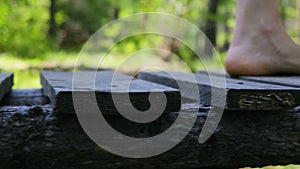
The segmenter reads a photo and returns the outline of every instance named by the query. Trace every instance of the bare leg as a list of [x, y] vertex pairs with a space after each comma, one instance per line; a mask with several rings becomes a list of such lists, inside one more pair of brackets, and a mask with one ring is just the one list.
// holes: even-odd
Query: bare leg
[[281, 22], [278, 10], [278, 4], [277, 0], [237, 0], [237, 11], [236, 26], [232, 43], [228, 52], [225, 64], [228, 73], [233, 76], [246, 75], [266, 75], [290, 73], [295, 74], [300, 74], [300, 47], [294, 43], [286, 33]]

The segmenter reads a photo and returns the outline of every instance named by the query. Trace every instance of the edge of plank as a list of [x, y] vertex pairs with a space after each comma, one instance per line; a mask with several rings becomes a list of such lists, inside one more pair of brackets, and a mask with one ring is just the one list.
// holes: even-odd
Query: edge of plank
[[[40, 76], [40, 81], [43, 87], [43, 91], [45, 95], [49, 97], [53, 106], [55, 112], [64, 113], [66, 114], [73, 113], [74, 106], [72, 105], [74, 101], [68, 102], [60, 102], [63, 100], [72, 100], [72, 90], [71, 88], [67, 88], [60, 90], [60, 86], [53, 86], [52, 82], [47, 79], [47, 74], [52, 72], [45, 71], [41, 71]], [[168, 95], [167, 96], [168, 101], [167, 106], [165, 111], [170, 111], [180, 110], [180, 103], [179, 105], [176, 103], [180, 102], [180, 93], [177, 89], [169, 87], [168, 86], [157, 83], [155, 83], [140, 79], [135, 79], [140, 81], [144, 81], [144, 83], [153, 84], [152, 87], [159, 86], [166, 88], [168, 90], [156, 91], [153, 92], [163, 92]], [[148, 95], [150, 91], [144, 90], [145, 91], [139, 90], [143, 88], [143, 87], [138, 90], [136, 95], [130, 96], [135, 100], [139, 100], [143, 103], [147, 99], [141, 96], [145, 96]], [[106, 95], [111, 93], [104, 90], [104, 91], [98, 90], [100, 91], [93, 91], [88, 90], [83, 92], [96, 92], [96, 96], [97, 98], [106, 97]], [[107, 114], [114, 114], [114, 110], [112, 110], [112, 112], [107, 111]], [[109, 107], [113, 107], [114, 106], [108, 104], [107, 106]], [[117, 93], [122, 95], [126, 93], [120, 92], [121, 93]], [[119, 74], [125, 77], [128, 75]], [[139, 106], [139, 104], [135, 104], [135, 106]], [[102, 108], [106, 110], [106, 106]], [[81, 96], [84, 98], [85, 95]], [[175, 99], [173, 98], [178, 98], [179, 99]]]
[[13, 82], [14, 84], [13, 79], [13, 75], [14, 77], [13, 73], [0, 73], [5, 77], [2, 79], [0, 79], [1, 80], [0, 85], [0, 102], [1, 102], [4, 96], [9, 93], [12, 90]]

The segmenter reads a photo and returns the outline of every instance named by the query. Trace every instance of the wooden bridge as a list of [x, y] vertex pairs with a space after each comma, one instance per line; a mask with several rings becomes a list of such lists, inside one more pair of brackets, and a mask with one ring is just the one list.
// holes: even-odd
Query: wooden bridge
[[[156, 135], [166, 130], [176, 119], [180, 108], [186, 112], [199, 111], [198, 116], [193, 128], [181, 143], [171, 150], [158, 156], [142, 159], [130, 159], [117, 156], [105, 151], [99, 147], [85, 134], [76, 117], [72, 97], [72, 92], [90, 92], [90, 88], [72, 87], [72, 72], [61, 72], [43, 71], [41, 76], [42, 89], [12, 90], [13, 82], [13, 75], [6, 73], [0, 74], [0, 132], [0, 159], [6, 163], [0, 163], [0, 168], [92, 168], [189, 168], [234, 168], [250, 166], [254, 167], [270, 165], [300, 164], [300, 107], [300, 76], [248, 77], [231, 78], [227, 76], [225, 111], [219, 124], [213, 135], [203, 144], [198, 144], [198, 138], [209, 111], [214, 109], [210, 104], [210, 92], [212, 88], [219, 89], [218, 85], [210, 84], [208, 75], [204, 72], [200, 72], [195, 75], [201, 98], [201, 104], [192, 103], [191, 93], [179, 93], [177, 82], [179, 81], [188, 86], [196, 83], [183, 78], [188, 75], [180, 72], [175, 80], [163, 72], [143, 72], [139, 74], [137, 79], [133, 80], [129, 89], [132, 104], [139, 109], [149, 108], [148, 96], [150, 92], [160, 92], [165, 94], [167, 98], [167, 103], [165, 111], [159, 118], [152, 122], [145, 124], [133, 123], [121, 116], [114, 107], [110, 95], [110, 91], [113, 72], [109, 71], [96, 72], [95, 80], [95, 86], [96, 96], [99, 100], [98, 105], [102, 107], [105, 118], [114, 128], [120, 132], [133, 137], [148, 137]], [[181, 95], [191, 100], [191, 102], [181, 106]], [[82, 78], [95, 74], [91, 72], [82, 72]], [[216, 78], [222, 78], [218, 71], [211, 74]], [[128, 76], [119, 74], [120, 79], [128, 79]], [[116, 83], [122, 84], [122, 80]]]

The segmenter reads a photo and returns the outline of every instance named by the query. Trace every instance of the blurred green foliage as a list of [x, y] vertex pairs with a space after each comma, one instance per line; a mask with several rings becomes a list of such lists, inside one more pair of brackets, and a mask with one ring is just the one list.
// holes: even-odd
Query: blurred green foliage
[[[32, 73], [44, 69], [64, 69], [66, 64], [70, 67], [74, 66], [76, 61], [76, 57], [82, 46], [94, 32], [106, 24], [118, 18], [127, 16], [132, 14], [146, 12], [162, 12], [172, 14], [183, 18], [189, 21], [202, 30], [208, 28], [206, 24], [209, 19], [215, 21], [217, 27], [215, 48], [219, 51], [220, 56], [224, 59], [232, 37], [232, 33], [235, 26], [235, 0], [218, 1], [218, 9], [216, 15], [210, 13], [208, 6], [210, 0], [130, 0], [123, 1], [117, 0], [90, 0], [86, 1], [82, 0], [0, 0], [0, 62], [6, 62], [1, 64], [0, 71], [10, 71], [17, 72], [21, 77], [16, 74], [16, 79], [21, 79], [26, 73], [26, 77], [34, 76], [34, 83], [21, 84], [21, 80], [17, 80], [15, 87], [39, 87], [38, 78], [38, 73]], [[116, 63], [133, 53], [140, 50], [150, 48], [156, 48], [170, 51], [183, 60], [195, 71], [199, 68], [199, 64], [195, 56], [195, 51], [191, 51], [189, 47], [182, 43], [178, 42], [171, 38], [163, 37], [155, 35], [140, 35], [126, 39], [118, 44], [110, 51]], [[298, 1], [290, 0], [279, 0], [280, 4], [280, 12], [288, 32], [292, 36], [294, 40], [299, 41], [299, 35], [297, 18], [299, 14], [297, 10]], [[122, 28], [116, 27], [106, 32], [106, 37], [113, 37], [118, 35]], [[55, 25], [50, 25], [51, 11], [50, 5], [55, 2], [54, 14]], [[109, 59], [105, 68], [113, 68], [116, 66], [113, 60]], [[174, 59], [162, 55], [162, 60], [171, 64], [173, 64]], [[222, 68], [216, 64], [213, 58], [210, 66], [214, 68]], [[205, 46], [198, 41], [199, 37], [194, 37], [196, 46]], [[54, 26], [55, 32], [54, 36], [49, 34], [50, 26]], [[83, 63], [84, 67], [93, 66], [94, 62], [90, 65]], [[21, 75], [23, 71], [30, 71]], [[103, 40], [102, 45], [107, 44]], [[22, 64], [15, 64], [20, 62], [26, 65]], [[131, 69], [136, 69], [132, 65]]]
[[0, 18], [0, 52], [8, 52], [17, 56], [22, 57], [38, 57], [43, 55], [43, 53], [51, 51], [55, 45], [47, 36], [48, 22], [49, 17], [47, 7], [48, 9], [49, 3], [47, 0], [0, 0], [0, 9], [1, 13]]
[[[77, 49], [96, 31], [102, 26], [111, 21], [120, 17], [126, 16], [131, 14], [143, 12], [164, 12], [176, 15], [185, 18], [200, 28], [204, 27], [207, 17], [215, 17], [218, 22], [224, 20], [224, 14], [234, 5], [234, 1], [232, 0], [221, 3], [220, 8], [220, 13], [219, 17], [207, 15], [207, 6], [208, 0], [199, 1], [197, 0], [143, 0], [139, 1], [133, 0], [122, 1], [114, 0], [91, 0], [87, 1], [77, 0], [56, 0], [55, 12], [56, 30], [56, 36], [53, 40], [48, 36], [49, 22], [50, 17], [49, 14], [50, 0], [2, 0], [0, 3], [0, 9], [1, 13], [0, 20], [0, 53], [7, 52], [19, 57], [28, 57], [33, 58], [42, 56], [46, 53], [60, 49]], [[132, 43], [138, 48], [144, 42], [143, 38], [132, 37]], [[234, 18], [232, 13], [230, 20], [232, 24]], [[127, 47], [119, 47], [124, 49]], [[185, 55], [189, 55], [188, 51]]]
[[[220, 50], [226, 50], [231, 39], [232, 35], [232, 31], [235, 25], [235, 0], [219, 1], [217, 15], [213, 16], [208, 12], [208, 4], [209, 0], [154, 0], [128, 0], [124, 1], [114, 0], [91, 0], [87, 1], [77, 0], [55, 0], [55, 23], [56, 33], [55, 38], [48, 37], [48, 33], [50, 16], [49, 14], [50, 0], [1, 0], [0, 3], [0, 53], [9, 53], [19, 57], [27, 57], [32, 58], [37, 57], [41, 57], [47, 53], [67, 49], [79, 49], [89, 37], [102, 26], [109, 22], [121, 17], [136, 13], [145, 12], [164, 12], [176, 15], [188, 20], [203, 30], [206, 22], [208, 18], [215, 20], [218, 26], [216, 47]], [[298, 14], [297, 9], [297, 1], [289, 0], [280, 0], [280, 10], [286, 26], [290, 35], [297, 38], [299, 30], [295, 29], [297, 23], [296, 20]], [[136, 47], [136, 51], [145, 42], [145, 38], [139, 37], [132, 37], [132, 46]], [[192, 59], [192, 54], [185, 46], [180, 46], [180, 54], [184, 58]], [[119, 46], [123, 54], [127, 48], [123, 46]]]

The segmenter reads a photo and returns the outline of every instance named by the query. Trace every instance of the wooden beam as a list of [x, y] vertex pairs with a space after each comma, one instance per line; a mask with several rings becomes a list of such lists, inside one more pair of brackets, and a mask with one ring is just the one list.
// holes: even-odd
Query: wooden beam
[[16, 89], [18, 90], [13, 90], [6, 95], [3, 99], [1, 105], [17, 106], [42, 105], [49, 104], [50, 102], [48, 97], [44, 95], [42, 89]]
[[[114, 71], [100, 71], [96, 73], [95, 89], [89, 85], [94, 82], [86, 82], [86, 77], [94, 76], [95, 72], [88, 71], [84, 72], [79, 72], [80, 74], [79, 78], [82, 79], [82, 83], [87, 83], [72, 89], [72, 82], [73, 72], [65, 72], [43, 71], [41, 74], [41, 83], [43, 87], [44, 94], [48, 96], [54, 106], [55, 112], [66, 113], [74, 113], [74, 108], [72, 96], [72, 92], [74, 92], [82, 94], [86, 94], [90, 92], [95, 92], [99, 107], [105, 113], [113, 114], [118, 112], [113, 102], [111, 92], [112, 87], [122, 86], [124, 84], [124, 80], [129, 80], [132, 78], [129, 76], [123, 75], [116, 73], [115, 76], [118, 76], [116, 86], [112, 86], [112, 79], [114, 75]], [[166, 112], [178, 111], [180, 108], [180, 94], [178, 90], [173, 88], [168, 87], [163, 85], [157, 84], [139, 79], [135, 79], [131, 81], [129, 89], [130, 100], [135, 107], [140, 110], [147, 110], [150, 106], [148, 99], [149, 93], [164, 93], [167, 98]], [[127, 95], [127, 89], [119, 91], [113, 91], [116, 95], [120, 96]], [[83, 96], [82, 99], [89, 99], [87, 95], [87, 97]]]
[[10, 92], [13, 85], [13, 74], [9, 73], [0, 73], [0, 102], [6, 94]]
[[[198, 144], [198, 136], [207, 117], [207, 111], [202, 110], [198, 114], [197, 120], [193, 128], [183, 141], [171, 150], [160, 155], [154, 157], [142, 159], [134, 159], [119, 157], [108, 152], [99, 147], [89, 138], [80, 125], [75, 114], [63, 114], [53, 113], [52, 107], [46, 106], [38, 107], [40, 106], [6, 106], [0, 108], [0, 168], [10, 169], [21, 168], [53, 168], [57, 169], [74, 168], [81, 168], [94, 169], [103, 168], [116, 169], [120, 168], [163, 169], [225, 168], [254, 167], [260, 167], [270, 165], [300, 164], [300, 111], [296, 109], [292, 111], [262, 112], [225, 112], [217, 129], [210, 139], [203, 144]], [[157, 120], [153, 123], [146, 124], [142, 126], [129, 123], [128, 120], [118, 116], [106, 116], [107, 121], [118, 131], [130, 136], [141, 137], [148, 137], [161, 133], [173, 123], [177, 116], [177, 113], [166, 113], [164, 117]], [[189, 111], [194, 108], [198, 109], [198, 105], [184, 105], [184, 111]]]
[[[296, 84], [297, 83], [297, 79], [290, 78], [288, 77], [280, 81], [284, 82], [280, 84], [271, 83], [267, 83], [271, 78], [262, 77], [260, 81], [251, 81], [247, 79], [252, 79], [255, 77], [247, 77], [236, 79], [226, 76], [226, 104], [225, 109], [230, 110], [248, 111], [263, 110], [285, 110], [293, 108], [300, 105], [300, 86], [298, 87], [283, 84], [292, 82]], [[171, 78], [167, 73], [161, 72], [141, 72], [138, 77], [142, 79], [161, 84], [175, 88], [178, 88], [176, 81], [184, 84], [188, 86], [195, 84], [191, 81], [186, 79], [187, 73], [176, 73], [176, 79]], [[210, 84], [210, 78], [206, 72], [195, 73], [195, 76], [199, 90], [202, 105], [210, 105], [211, 99], [211, 88], [220, 89], [219, 84]], [[214, 79], [221, 79], [221, 75], [213, 72]], [[182, 93], [182, 95], [189, 98], [193, 93]], [[300, 83], [300, 78], [298, 77], [298, 83]], [[277, 81], [281, 80], [277, 77]], [[289, 81], [286, 79], [290, 79]], [[259, 77], [254, 78], [256, 79]]]

